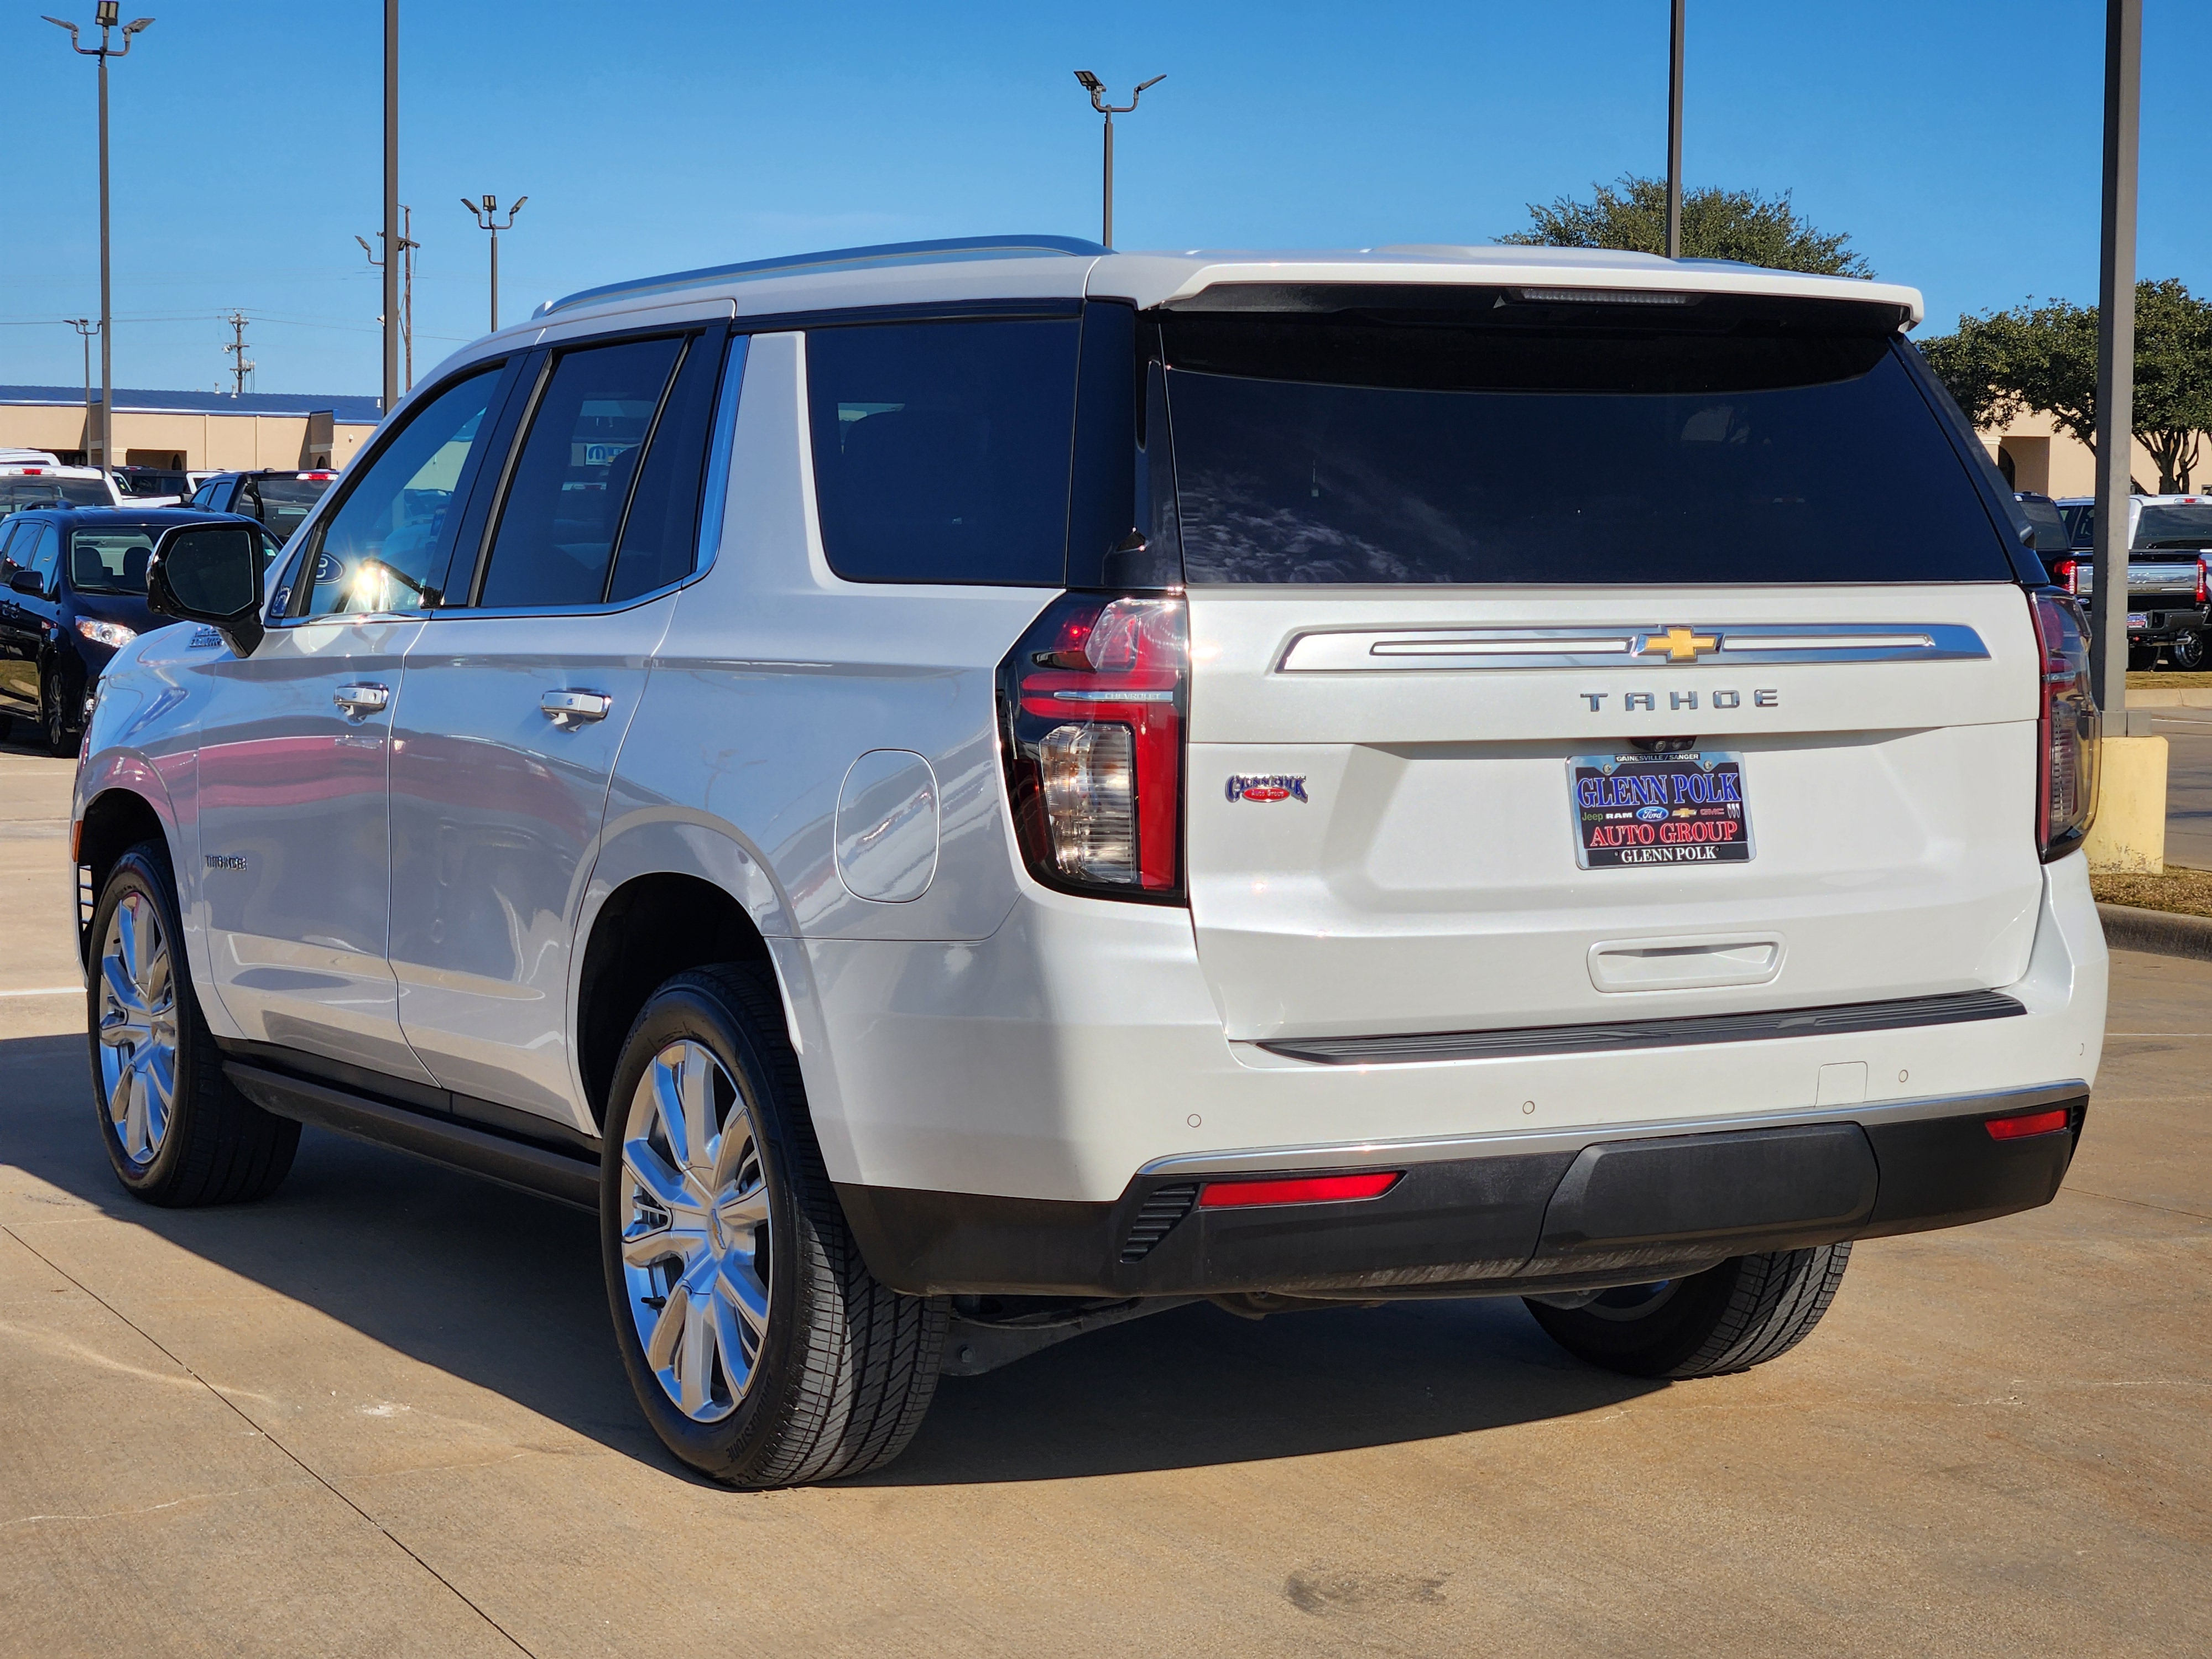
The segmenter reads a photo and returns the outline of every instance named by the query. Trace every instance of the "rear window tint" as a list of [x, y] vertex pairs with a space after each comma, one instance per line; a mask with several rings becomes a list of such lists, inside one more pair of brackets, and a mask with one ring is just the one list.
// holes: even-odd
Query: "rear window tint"
[[1163, 324], [1185, 572], [1192, 583], [1852, 583], [2013, 579], [2004, 537], [1889, 336], [1740, 325], [1722, 334], [1616, 325], [1572, 328], [1399, 325], [1355, 319], [1170, 315]]
[[2071, 543], [2066, 526], [2057, 507], [2045, 498], [2015, 497], [2018, 508], [2034, 532], [2033, 549], [2039, 554], [2062, 554], [2070, 550]]
[[815, 331], [807, 337], [808, 386], [817, 502], [823, 545], [832, 570], [850, 580], [1058, 586], [1064, 580], [1079, 325], [1073, 319], [857, 325]]
[[2145, 504], [2136, 527], [2134, 543], [2134, 550], [2164, 551], [2192, 551], [2212, 548], [2212, 503]]

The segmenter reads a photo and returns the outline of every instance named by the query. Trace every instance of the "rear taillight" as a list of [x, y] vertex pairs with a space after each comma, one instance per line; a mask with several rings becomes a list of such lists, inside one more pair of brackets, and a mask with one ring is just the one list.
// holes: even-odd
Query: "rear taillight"
[[2194, 603], [2202, 606], [2212, 602], [2212, 581], [2207, 579], [2212, 573], [2208, 571], [2208, 564], [2212, 562], [2205, 555], [2200, 554], [2197, 562], [2197, 580]]
[[1097, 896], [1180, 902], [1184, 722], [1188, 676], [1187, 612], [1178, 597], [1116, 597], [1070, 593], [1048, 606], [1000, 665], [1000, 701], [1010, 799], [1019, 846], [1031, 874], [1048, 886]]
[[2096, 811], [2098, 781], [2098, 747], [2102, 728], [2090, 681], [2087, 620], [2077, 601], [2047, 592], [2031, 596], [2041, 657], [2038, 738], [2039, 768], [2036, 832], [2042, 858], [2047, 862], [2072, 851], [2086, 838]]
[[2078, 596], [2081, 591], [2079, 577], [2080, 561], [2069, 557], [2055, 562], [2052, 568], [2053, 579], [2069, 594]]

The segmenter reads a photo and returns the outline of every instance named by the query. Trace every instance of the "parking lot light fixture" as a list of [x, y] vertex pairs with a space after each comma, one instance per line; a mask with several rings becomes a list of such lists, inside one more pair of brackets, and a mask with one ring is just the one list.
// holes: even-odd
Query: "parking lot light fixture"
[[477, 202], [465, 198], [460, 198], [480, 228], [490, 233], [489, 283], [490, 288], [490, 331], [496, 332], [499, 326], [499, 256], [498, 240], [501, 231], [513, 228], [515, 217], [529, 198], [519, 196], [507, 209], [504, 225], [497, 220], [497, 198], [487, 193]]
[[1092, 106], [1104, 118], [1102, 244], [1111, 249], [1113, 243], [1114, 152], [1114, 114], [1133, 112], [1144, 91], [1167, 77], [1164, 75], [1155, 76], [1134, 87], [1128, 106], [1112, 106], [1103, 83], [1092, 71], [1079, 70], [1073, 72], [1080, 85], [1088, 93]]
[[48, 15], [44, 19], [69, 32], [75, 52], [98, 59], [98, 153], [100, 233], [101, 377], [102, 396], [99, 424], [100, 465], [112, 467], [112, 404], [109, 142], [107, 60], [128, 55], [134, 38], [153, 25], [155, 18], [141, 16], [121, 27], [122, 44], [112, 45], [112, 33], [119, 21], [119, 0], [97, 0], [94, 24], [100, 31], [100, 45], [89, 47], [82, 43], [77, 24]]

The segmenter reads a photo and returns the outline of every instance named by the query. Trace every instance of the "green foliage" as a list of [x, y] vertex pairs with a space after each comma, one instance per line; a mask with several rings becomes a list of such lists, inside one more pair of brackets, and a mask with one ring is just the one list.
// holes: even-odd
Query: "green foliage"
[[[1847, 234], [1822, 234], [1797, 215], [1786, 191], [1776, 198], [1710, 187], [1685, 191], [1682, 213], [1682, 249], [1684, 257], [1732, 260], [1779, 270], [1861, 277], [1874, 275], [1863, 257], [1849, 249]], [[1498, 237], [1501, 244], [1610, 248], [1664, 254], [1667, 191], [1665, 179], [1625, 174], [1615, 185], [1593, 184], [1594, 199], [1586, 203], [1563, 196], [1547, 206], [1528, 204], [1532, 228]]]
[[[2028, 410], [2045, 410], [2060, 428], [2094, 450], [2097, 404], [2098, 308], [2053, 299], [1979, 316], [1961, 315], [1956, 333], [1918, 343], [1924, 357], [1978, 428], [2002, 427]], [[2212, 427], [2212, 303], [2196, 298], [2177, 278], [2137, 283], [2133, 432], [2158, 464], [2160, 493], [2189, 492], [2204, 430]]]

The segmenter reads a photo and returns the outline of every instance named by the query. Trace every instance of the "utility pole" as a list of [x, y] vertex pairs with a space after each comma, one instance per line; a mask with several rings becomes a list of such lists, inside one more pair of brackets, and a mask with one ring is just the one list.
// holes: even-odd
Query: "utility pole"
[[234, 356], [234, 398], [244, 392], [246, 377], [258, 367], [246, 356], [247, 348], [243, 333], [249, 319], [241, 312], [234, 311], [226, 320], [234, 328], [234, 342], [223, 348], [224, 352]]
[[485, 195], [481, 199], [481, 206], [468, 198], [462, 198], [464, 205], [475, 219], [479, 228], [490, 232], [489, 280], [490, 283], [490, 331], [496, 332], [499, 327], [499, 263], [498, 238], [501, 231], [512, 228], [516, 216], [527, 201], [526, 196], [516, 198], [507, 211], [506, 222], [502, 225], [496, 220], [497, 204], [495, 196]]
[[1665, 254], [1669, 260], [1681, 258], [1682, 183], [1681, 179], [1681, 145], [1686, 18], [1686, 0], [1672, 0], [1668, 145], [1668, 196]]
[[1116, 106], [1110, 104], [1103, 84], [1091, 70], [1076, 70], [1073, 74], [1089, 94], [1092, 106], [1104, 117], [1102, 243], [1110, 250], [1113, 244], [1114, 170], [1114, 114], [1131, 112], [1136, 108], [1143, 91], [1167, 78], [1162, 74], [1135, 86], [1128, 106]]
[[2104, 121], [2092, 620], [2093, 684], [2107, 736], [2129, 736], [2127, 708], [2130, 510], [2132, 434], [2142, 0], [2107, 0]]
[[88, 461], [91, 450], [94, 422], [91, 392], [90, 339], [100, 331], [100, 325], [89, 318], [63, 319], [82, 335], [84, 362], [84, 396], [86, 454]]
[[384, 0], [384, 195], [382, 241], [387, 253], [383, 272], [383, 377], [382, 409], [388, 414], [399, 396], [401, 331], [400, 296], [398, 289], [398, 272], [389, 256], [404, 235], [398, 198], [398, 0]]
[[[412, 362], [412, 313], [411, 298], [413, 253], [421, 245], [411, 237], [411, 206], [401, 206], [402, 230], [399, 243], [401, 268], [399, 318], [404, 362], [404, 391], [411, 391], [413, 381]], [[356, 239], [372, 268], [384, 270], [388, 261], [379, 258], [367, 239], [356, 234]]]
[[46, 15], [45, 20], [69, 31], [75, 52], [96, 58], [98, 64], [98, 157], [100, 240], [100, 290], [101, 388], [99, 466], [112, 468], [113, 392], [112, 366], [112, 334], [108, 92], [108, 59], [127, 56], [135, 36], [154, 24], [155, 19], [143, 16], [122, 27], [122, 46], [111, 46], [111, 32], [118, 26], [120, 0], [97, 0], [94, 22], [100, 31], [100, 43], [96, 48], [82, 46], [76, 24]]

